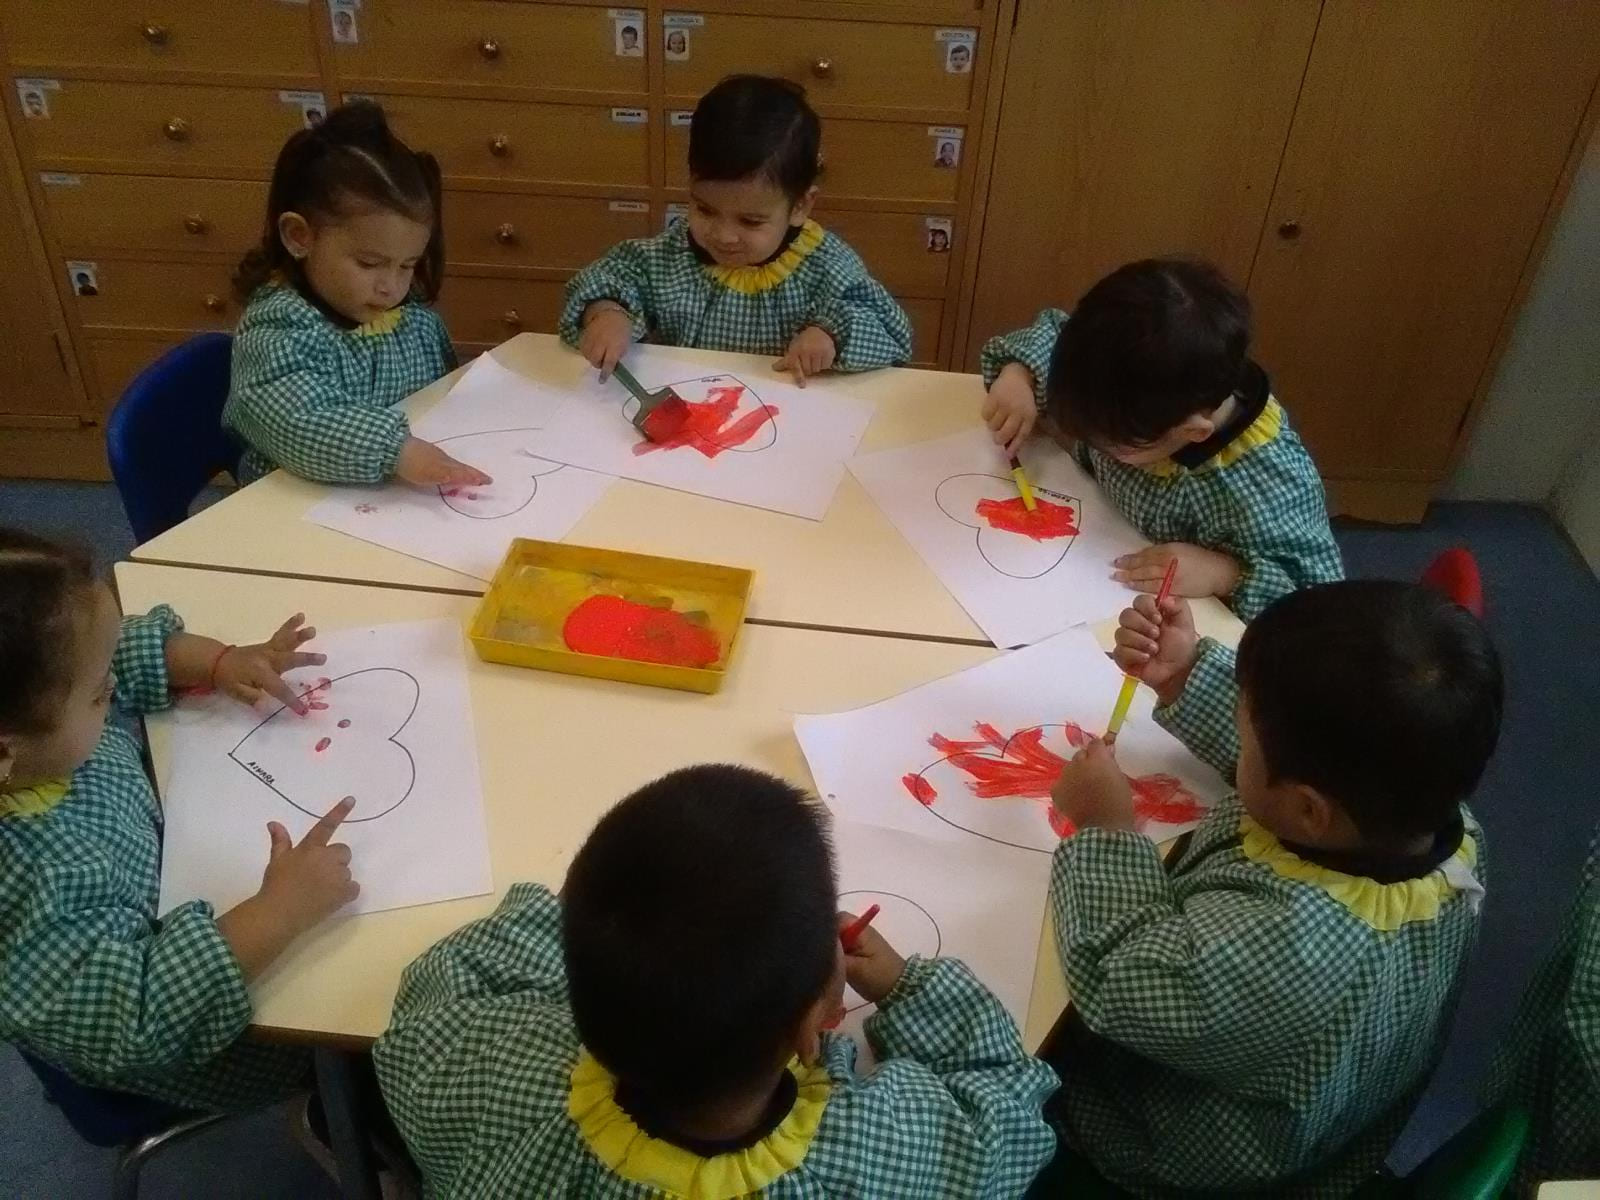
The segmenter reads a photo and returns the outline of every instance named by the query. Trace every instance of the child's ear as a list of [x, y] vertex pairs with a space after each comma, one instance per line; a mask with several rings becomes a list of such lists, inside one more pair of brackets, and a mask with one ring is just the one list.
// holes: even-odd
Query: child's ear
[[789, 222], [792, 226], [798, 227], [804, 224], [810, 217], [819, 193], [819, 188], [813, 184], [804, 195], [792, 204]]
[[15, 753], [12, 740], [8, 735], [0, 734], [0, 787], [4, 786], [9, 780], [14, 769], [15, 759]]
[[1336, 841], [1344, 823], [1343, 811], [1316, 788], [1301, 783], [1289, 783], [1284, 786], [1292, 820], [1297, 829], [1296, 836], [1291, 839], [1312, 844], [1323, 844]]
[[806, 1066], [814, 1066], [820, 1058], [822, 1033], [836, 1027], [843, 1014], [844, 976], [841, 951], [840, 956], [841, 962], [823, 992], [804, 1014], [798, 1027], [792, 1047], [794, 1055]]
[[1215, 433], [1216, 425], [1209, 415], [1204, 413], [1195, 413], [1186, 418], [1178, 427], [1186, 442], [1197, 443], [1205, 441]]
[[278, 220], [278, 232], [281, 242], [292, 257], [297, 260], [303, 259], [310, 251], [314, 238], [314, 231], [306, 218], [297, 212], [288, 211], [281, 214]]

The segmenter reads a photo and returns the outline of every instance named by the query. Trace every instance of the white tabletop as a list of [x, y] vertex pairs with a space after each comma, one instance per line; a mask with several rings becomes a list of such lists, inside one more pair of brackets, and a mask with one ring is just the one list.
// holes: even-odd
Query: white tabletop
[[[401, 970], [430, 945], [463, 923], [488, 913], [513, 882], [529, 879], [557, 887], [574, 852], [598, 816], [623, 795], [670, 769], [694, 761], [737, 761], [766, 769], [807, 787], [814, 786], [791, 727], [796, 713], [831, 712], [864, 705], [983, 661], [998, 651], [989, 648], [813, 630], [747, 626], [723, 690], [710, 697], [482, 663], [463, 640], [489, 831], [496, 895], [336, 919], [301, 939], [253, 987], [257, 1025], [311, 1039], [372, 1039], [385, 1028]], [[159, 602], [172, 603], [195, 632], [239, 642], [259, 640], [291, 612], [304, 611], [322, 630], [447, 616], [466, 626], [476, 601], [443, 593], [275, 578], [124, 563], [115, 576], [124, 611], [139, 612]], [[1066, 1003], [1053, 948], [1043, 932], [1027, 1032], [1028, 1045], [1037, 1047]], [[147, 720], [159, 787], [170, 776], [170, 718], [156, 713]]]
[[[848, 472], [825, 519], [817, 522], [625, 480], [618, 480], [566, 538], [573, 543], [714, 562], [754, 569], [757, 579], [747, 616], [756, 621], [988, 643], [983, 634]], [[480, 594], [486, 582], [308, 523], [303, 514], [330, 490], [278, 470], [134, 550], [134, 561]], [[894, 369], [815, 381], [813, 387], [845, 389], [876, 404], [876, 413], [859, 447], [864, 453], [947, 435], [975, 425], [984, 390], [978, 375]], [[500, 363], [550, 387], [571, 387], [590, 367], [551, 335], [522, 334], [494, 350]], [[708, 371], [734, 371], [746, 378], [772, 377], [770, 358], [696, 351]], [[1240, 626], [1222, 604], [1207, 600], [1195, 606], [1202, 631], [1234, 640]], [[414, 394], [403, 406], [414, 416], [425, 412], [450, 388], [454, 374]]]

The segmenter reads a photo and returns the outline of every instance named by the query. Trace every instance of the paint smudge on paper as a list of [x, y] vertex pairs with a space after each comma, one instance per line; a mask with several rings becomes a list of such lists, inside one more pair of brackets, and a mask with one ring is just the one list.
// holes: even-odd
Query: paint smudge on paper
[[937, 797], [936, 789], [920, 774], [908, 774], [902, 777], [902, 782], [912, 796], [925, 806], [931, 806]]
[[724, 452], [746, 444], [778, 415], [779, 409], [763, 402], [755, 410], [735, 419], [734, 415], [746, 391], [744, 385], [709, 388], [706, 402], [684, 402], [689, 414], [680, 430], [661, 441], [642, 440], [632, 448], [636, 457], [657, 451], [691, 447], [709, 459], [714, 459]]
[[984, 498], [978, 501], [975, 508], [976, 515], [994, 529], [1026, 536], [1037, 542], [1078, 535], [1080, 531], [1075, 523], [1073, 510], [1070, 506], [1057, 504], [1036, 496], [1036, 507], [1032, 512], [1027, 509], [1023, 499], [1019, 496], [1003, 500]]
[[649, 663], [700, 668], [709, 667], [721, 658], [722, 649], [716, 633], [676, 611], [608, 595], [595, 595], [576, 605], [563, 624], [563, 639], [567, 648], [575, 652]]
[[331, 737], [324, 736], [315, 743], [315, 750], [318, 754], [324, 751], [331, 745]]

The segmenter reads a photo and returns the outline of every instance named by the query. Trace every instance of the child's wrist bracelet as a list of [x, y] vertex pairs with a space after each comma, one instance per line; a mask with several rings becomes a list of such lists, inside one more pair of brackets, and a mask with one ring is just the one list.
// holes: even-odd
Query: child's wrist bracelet
[[238, 648], [235, 644], [225, 644], [216, 654], [211, 664], [206, 685], [207, 690], [215, 690], [217, 670], [223, 657], [229, 652]]

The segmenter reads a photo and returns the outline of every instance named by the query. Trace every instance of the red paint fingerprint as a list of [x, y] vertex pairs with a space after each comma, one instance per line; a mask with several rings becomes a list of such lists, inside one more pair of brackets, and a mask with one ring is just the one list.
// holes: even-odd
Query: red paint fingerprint
[[342, 729], [349, 727], [351, 723], [350, 719], [346, 718], [338, 721], [337, 726]]
[[331, 743], [331, 738], [324, 736], [315, 744], [315, 751], [318, 753], [325, 751]]
[[922, 774], [908, 774], [902, 777], [902, 783], [914, 798], [926, 806], [931, 806], [937, 797], [937, 792]]
[[657, 451], [691, 447], [710, 459], [714, 459], [724, 451], [745, 444], [779, 413], [776, 407], [765, 404], [737, 419], [731, 419], [745, 392], [744, 386], [708, 388], [708, 401], [701, 403], [685, 402], [687, 417], [679, 430], [661, 441], [642, 440], [633, 447], [633, 454], [640, 456]]
[[1022, 535], [1041, 542], [1047, 540], [1079, 534], [1071, 507], [1055, 503], [1036, 496], [1036, 507], [1032, 512], [1027, 509], [1022, 498], [1018, 496], [1007, 500], [982, 499], [977, 502], [975, 513], [993, 528]]
[[442, 487], [439, 489], [442, 497], [454, 498], [460, 494], [461, 490], [461, 486], [453, 486], [446, 488]]
[[591, 596], [571, 611], [562, 628], [565, 645], [575, 652], [653, 663], [701, 668], [712, 665], [721, 657], [721, 646], [714, 632], [689, 620], [681, 613], [612, 596]]

